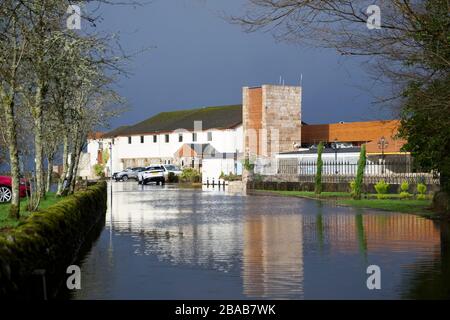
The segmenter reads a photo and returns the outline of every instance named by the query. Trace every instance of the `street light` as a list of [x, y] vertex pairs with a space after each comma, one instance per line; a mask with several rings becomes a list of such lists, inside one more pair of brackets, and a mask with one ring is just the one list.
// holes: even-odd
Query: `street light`
[[389, 143], [388, 142], [383, 135], [378, 142], [378, 146], [380, 150], [381, 148], [382, 154], [382, 174], [384, 174], [384, 167], [385, 157], [384, 150], [388, 147]]

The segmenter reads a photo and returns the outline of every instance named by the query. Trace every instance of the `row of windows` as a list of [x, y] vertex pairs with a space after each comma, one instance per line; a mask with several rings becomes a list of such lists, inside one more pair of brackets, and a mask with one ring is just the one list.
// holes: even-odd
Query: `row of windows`
[[[170, 142], [170, 138], [169, 134], [165, 134], [164, 139], [166, 144]], [[212, 141], [212, 132], [207, 132], [207, 141]], [[195, 133], [192, 133], [192, 141], [195, 142], [197, 141], [197, 133], [193, 132]], [[178, 137], [178, 142], [183, 142], [183, 134], [180, 133]], [[140, 136], [140, 143], [144, 143], [145, 139], [145, 136]], [[156, 143], [157, 141], [157, 135], [153, 135], [153, 143]], [[130, 135], [128, 138], [128, 144], [132, 144], [132, 138]]]

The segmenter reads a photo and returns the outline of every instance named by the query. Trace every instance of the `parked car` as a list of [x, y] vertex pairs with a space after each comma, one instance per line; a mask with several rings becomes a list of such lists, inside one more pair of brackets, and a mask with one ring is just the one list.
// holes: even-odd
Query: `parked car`
[[[0, 203], [9, 202], [11, 201], [12, 195], [11, 186], [12, 188], [12, 178], [9, 176], [0, 176]], [[30, 186], [28, 182], [24, 178], [20, 179], [19, 193], [20, 197], [25, 197], [30, 191]]]
[[163, 164], [162, 166], [164, 169], [164, 173], [167, 179], [169, 173], [172, 172], [174, 175], [179, 176], [182, 174], [182, 170], [178, 167], [174, 165], [168, 164]]
[[147, 184], [150, 182], [156, 182], [157, 186], [159, 184], [164, 184], [166, 179], [165, 176], [165, 172], [164, 168], [160, 165], [153, 165], [155, 166], [150, 166], [146, 168], [142, 171], [138, 173], [138, 184]]
[[128, 181], [129, 179], [133, 179], [137, 180], [138, 178], [138, 173], [146, 168], [142, 167], [137, 167], [135, 168], [128, 168], [120, 172], [116, 173], [115, 174], [115, 180], [118, 181], [122, 180], [123, 181]]

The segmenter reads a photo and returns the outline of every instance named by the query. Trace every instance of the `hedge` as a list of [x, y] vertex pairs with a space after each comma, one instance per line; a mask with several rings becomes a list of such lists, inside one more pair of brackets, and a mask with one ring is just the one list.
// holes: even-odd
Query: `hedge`
[[104, 221], [107, 204], [106, 182], [101, 182], [75, 194], [40, 212], [32, 214], [24, 223], [12, 230], [0, 235], [0, 298], [25, 299], [43, 297], [42, 284], [42, 278], [32, 274], [37, 270], [45, 270], [45, 275], [48, 299], [55, 295], [60, 284], [65, 279], [67, 267], [77, 260], [80, 249], [94, 227], [98, 225], [100, 221]]

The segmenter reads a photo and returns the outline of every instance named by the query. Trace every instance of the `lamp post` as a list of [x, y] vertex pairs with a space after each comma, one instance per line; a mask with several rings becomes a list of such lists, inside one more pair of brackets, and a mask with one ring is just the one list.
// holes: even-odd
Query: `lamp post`
[[382, 136], [378, 142], [378, 146], [380, 150], [381, 148], [382, 154], [382, 174], [384, 174], [384, 168], [385, 156], [384, 152], [385, 148], [387, 148], [389, 144], [387, 140], [386, 140], [384, 136]]

